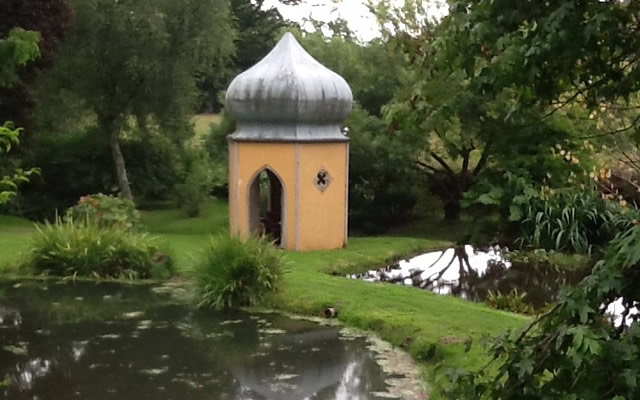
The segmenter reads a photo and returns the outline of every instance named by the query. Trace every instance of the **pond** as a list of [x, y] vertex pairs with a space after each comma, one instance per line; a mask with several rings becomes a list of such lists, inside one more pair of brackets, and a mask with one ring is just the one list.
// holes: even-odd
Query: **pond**
[[525, 296], [525, 301], [537, 310], [554, 301], [561, 288], [575, 285], [589, 273], [589, 269], [582, 268], [570, 269], [563, 269], [545, 262], [521, 262], [508, 260], [505, 256], [507, 250], [493, 245], [483, 249], [477, 249], [470, 245], [466, 245], [439, 251], [426, 253], [377, 270], [373, 270], [360, 274], [348, 275], [352, 279], [359, 279], [375, 282], [379, 281], [413, 286], [445, 295], [454, 295], [472, 301], [484, 301], [491, 291], [495, 293], [508, 294], [515, 290], [520, 294]]
[[85, 283], [37, 283], [32, 282], [0, 282], [0, 399], [28, 399], [195, 399], [374, 399], [389, 396], [387, 383], [395, 377], [382, 369], [368, 339], [345, 333], [336, 327], [270, 314], [226, 313], [198, 310], [174, 300], [164, 287]]

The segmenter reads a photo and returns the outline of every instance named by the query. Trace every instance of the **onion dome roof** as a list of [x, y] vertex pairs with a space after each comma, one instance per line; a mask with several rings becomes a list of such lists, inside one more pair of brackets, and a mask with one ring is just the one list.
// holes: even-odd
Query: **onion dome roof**
[[340, 76], [322, 65], [304, 50], [291, 33], [286, 33], [272, 51], [253, 67], [237, 76], [231, 83], [226, 94], [227, 109], [237, 122], [237, 130], [231, 136], [232, 140], [243, 141], [344, 141], [348, 139], [341, 133], [340, 124], [348, 117], [352, 107], [352, 92], [346, 81]]

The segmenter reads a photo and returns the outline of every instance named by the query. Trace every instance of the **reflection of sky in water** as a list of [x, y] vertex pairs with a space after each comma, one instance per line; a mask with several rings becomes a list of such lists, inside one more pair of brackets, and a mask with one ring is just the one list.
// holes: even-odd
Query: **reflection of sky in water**
[[[363, 274], [354, 274], [347, 277], [354, 279], [359, 279], [371, 282], [385, 281], [426, 288], [435, 293], [446, 295], [454, 294], [467, 299], [467, 288], [454, 293], [454, 289], [459, 289], [470, 282], [461, 279], [462, 275], [472, 273], [481, 278], [487, 273], [491, 265], [501, 265], [503, 269], [499, 278], [506, 282], [506, 271], [512, 268], [512, 263], [506, 259], [501, 248], [497, 246], [488, 248], [484, 251], [478, 250], [469, 245], [458, 248], [450, 248], [446, 250], [426, 253], [407, 260], [403, 260], [394, 265], [377, 270], [370, 270]], [[615, 326], [619, 326], [623, 321], [628, 326], [634, 322], [634, 317], [640, 316], [639, 305], [636, 301], [626, 317], [623, 316], [624, 309], [621, 298], [606, 306], [606, 312]], [[525, 288], [519, 293], [526, 293], [537, 288]], [[525, 265], [525, 270], [531, 271], [534, 267], [530, 265]], [[537, 287], [544, 283], [539, 281]], [[548, 279], [554, 279], [551, 274]], [[522, 269], [518, 272], [522, 274]]]
[[[606, 310], [606, 314], [610, 316], [612, 321], [617, 328], [622, 324], [623, 320], [624, 305], [622, 299], [617, 299], [617, 300], [608, 305]], [[627, 316], [624, 321], [624, 325], [630, 326], [634, 321], [634, 317], [639, 315], [640, 313], [638, 309], [638, 302], [634, 302], [634, 307], [630, 308], [629, 314]]]
[[267, 347], [264, 353], [257, 354], [233, 369], [233, 374], [242, 387], [249, 390], [243, 392], [250, 398], [251, 394], [257, 394], [261, 398], [273, 400], [310, 399], [358, 400], [371, 398], [365, 380], [370, 375], [366, 370], [367, 363], [370, 367], [376, 363], [368, 352], [351, 351], [348, 344], [338, 339], [338, 330], [333, 327], [310, 332], [278, 335], [272, 338], [272, 345]]
[[501, 249], [497, 247], [491, 247], [486, 251], [475, 250], [471, 245], [467, 245], [463, 248], [468, 260], [458, 257], [461, 253], [456, 254], [456, 249], [450, 248], [444, 251], [430, 252], [405, 260], [400, 261], [397, 266], [392, 269], [374, 270], [369, 271], [363, 276], [351, 275], [350, 278], [358, 278], [367, 281], [377, 281], [381, 280], [390, 281], [398, 280], [406, 285], [413, 285], [414, 281], [410, 277], [414, 272], [423, 271], [415, 277], [422, 281], [429, 282], [429, 289], [439, 294], [451, 294], [452, 287], [459, 285], [461, 273], [467, 273], [471, 270], [476, 272], [480, 276], [484, 275], [490, 262], [496, 262], [503, 263], [506, 268], [510, 267], [511, 263], [504, 259]]

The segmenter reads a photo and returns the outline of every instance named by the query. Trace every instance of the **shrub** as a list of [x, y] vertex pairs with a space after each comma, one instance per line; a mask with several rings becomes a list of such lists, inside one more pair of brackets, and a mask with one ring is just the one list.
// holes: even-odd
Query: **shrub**
[[95, 225], [100, 228], [113, 227], [129, 230], [137, 228], [140, 224], [140, 217], [133, 202], [122, 198], [102, 194], [98, 193], [81, 197], [76, 205], [67, 210], [65, 219], [80, 222], [87, 222]]
[[246, 242], [234, 237], [220, 237], [211, 241], [202, 258], [195, 268], [194, 275], [198, 288], [202, 306], [211, 306], [218, 309], [231, 308], [254, 305], [268, 293], [275, 290], [282, 273], [283, 263], [281, 253], [269, 242], [260, 238], [250, 238]]
[[212, 179], [212, 191], [216, 196], [223, 197], [228, 196], [228, 149], [227, 136], [235, 131], [236, 125], [227, 112], [222, 111], [221, 118], [219, 124], [212, 124], [209, 132], [204, 141], [204, 149], [208, 152], [212, 165], [213, 174]]
[[202, 205], [208, 197], [213, 185], [213, 166], [206, 153], [193, 153], [189, 162], [187, 176], [184, 183], [177, 185], [176, 190], [176, 195], [179, 205], [185, 212], [188, 217], [196, 217], [200, 214]]
[[412, 148], [390, 136], [382, 119], [368, 114], [356, 106], [348, 122], [350, 130], [349, 203], [349, 228], [368, 233], [381, 233], [392, 227], [405, 223], [412, 217], [417, 201], [416, 188], [421, 180], [416, 174], [413, 157], [408, 153]]
[[518, 222], [522, 230], [522, 235], [518, 241], [524, 245], [551, 250], [589, 254], [594, 246], [602, 247], [619, 234], [625, 232], [635, 224], [640, 217], [638, 209], [622, 207], [619, 202], [601, 198], [600, 193], [587, 189], [583, 190], [568, 188], [568, 189], [531, 196], [521, 209], [522, 218]]
[[465, 205], [476, 208], [485, 214], [498, 213], [507, 238], [514, 239], [516, 245], [570, 253], [590, 254], [594, 248], [601, 248], [619, 234], [626, 231], [640, 220], [640, 212], [621, 198], [612, 199], [610, 195], [604, 195], [588, 185], [553, 188], [547, 185], [537, 185], [526, 174], [520, 175], [507, 172], [502, 177], [500, 184], [481, 181], [472, 192], [467, 193]]
[[61, 276], [78, 276], [102, 278], [117, 278], [132, 279], [163, 278], [173, 274], [173, 263], [172, 258], [161, 252], [148, 236], [121, 229], [115, 226], [99, 227], [94, 223], [76, 223], [71, 218], [63, 222], [59, 220], [54, 224], [47, 224], [38, 228], [38, 233], [33, 240], [23, 265], [39, 273]]
[[497, 290], [496, 292], [489, 290], [485, 302], [489, 307], [499, 310], [522, 314], [533, 314], [534, 312], [532, 305], [528, 304], [526, 300], [526, 293], [519, 293], [517, 289], [513, 289], [508, 294], [503, 294]]

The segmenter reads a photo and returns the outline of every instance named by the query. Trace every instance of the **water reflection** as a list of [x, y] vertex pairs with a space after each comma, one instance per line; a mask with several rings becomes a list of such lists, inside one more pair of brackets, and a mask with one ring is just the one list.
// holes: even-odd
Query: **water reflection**
[[577, 284], [589, 271], [581, 269], [570, 271], [561, 269], [548, 263], [527, 263], [510, 261], [505, 258], [505, 249], [498, 247], [489, 247], [485, 249], [476, 249], [470, 245], [466, 245], [441, 251], [426, 253], [418, 256], [378, 270], [372, 270], [362, 274], [349, 275], [349, 278], [370, 281], [380, 281], [414, 286], [445, 295], [453, 295], [472, 301], [483, 301], [490, 291], [506, 294], [515, 289], [520, 293], [526, 293], [526, 301], [537, 309], [541, 308], [555, 299], [562, 287]]
[[[364, 339], [342, 340], [337, 329], [271, 315], [257, 316], [241, 313], [219, 313], [198, 311], [173, 303], [168, 295], [153, 294], [148, 287], [127, 287], [86, 284], [55, 285], [44, 291], [36, 287], [13, 288], [10, 284], [0, 283], [0, 289], [6, 290], [1, 310], [11, 309], [21, 314], [21, 323], [0, 331], [0, 383], [0, 399], [142, 399], [294, 399], [373, 399], [370, 393], [385, 391], [385, 375], [377, 364]], [[71, 306], [80, 302], [85, 305], [81, 312], [73, 311]], [[87, 310], [96, 307], [94, 315]]]
[[[239, 363], [233, 370], [234, 376], [247, 392], [261, 398], [277, 400], [300, 399], [367, 399], [373, 385], [368, 385], [368, 378], [375, 371], [367, 370], [375, 367], [368, 353], [360, 351], [339, 339], [337, 328], [327, 328], [309, 332], [277, 335], [268, 347]], [[366, 379], [359, 379], [362, 375]]]

